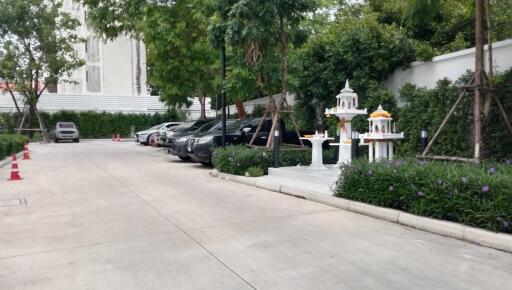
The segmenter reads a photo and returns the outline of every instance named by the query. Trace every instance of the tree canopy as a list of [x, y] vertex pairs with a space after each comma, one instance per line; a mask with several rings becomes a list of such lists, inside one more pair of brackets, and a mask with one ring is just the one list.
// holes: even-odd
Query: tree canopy
[[62, 10], [62, 3], [58, 1], [32, 0], [21, 1], [13, 0], [0, 0], [0, 52], [0, 79], [5, 83], [7, 91], [17, 91], [22, 95], [29, 112], [28, 118], [29, 122], [36, 109], [37, 103], [42, 93], [48, 85], [55, 85], [71, 75], [73, 71], [85, 63], [79, 56], [74, 46], [82, 41], [76, 32], [80, 22]]

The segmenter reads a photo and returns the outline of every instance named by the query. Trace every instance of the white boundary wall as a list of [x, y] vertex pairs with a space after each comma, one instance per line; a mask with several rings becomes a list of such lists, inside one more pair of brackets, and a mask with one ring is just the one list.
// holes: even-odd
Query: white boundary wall
[[[452, 81], [457, 79], [468, 70], [474, 71], [474, 62], [475, 48], [464, 50], [439, 56], [433, 58], [431, 62], [420, 62], [418, 61], [411, 63], [411, 67], [403, 71], [398, 69], [384, 82], [384, 86], [390, 90], [395, 96], [399, 96], [399, 89], [406, 83], [411, 83], [421, 87], [431, 88], [435, 87], [437, 81], [446, 77]], [[508, 39], [500, 42], [493, 43], [493, 65], [496, 71], [503, 71], [512, 67], [512, 39]], [[487, 66], [487, 46], [485, 46], [485, 61]]]
[[[55, 112], [63, 110], [78, 111], [87, 111], [119, 113], [129, 113], [144, 114], [163, 113], [167, 111], [167, 107], [164, 103], [160, 101], [159, 96], [125, 96], [103, 95], [78, 95], [56, 94], [43, 94], [39, 102], [38, 107], [40, 111], [49, 112]], [[15, 107], [11, 97], [8, 93], [0, 93], [0, 112], [15, 112]], [[194, 98], [190, 107], [183, 109], [187, 114], [187, 118], [192, 120], [200, 118], [200, 105], [198, 99]], [[206, 104], [206, 113], [207, 117], [214, 117], [216, 112], [211, 110], [211, 99], [207, 97]], [[22, 106], [21, 98], [17, 97], [19, 106]]]

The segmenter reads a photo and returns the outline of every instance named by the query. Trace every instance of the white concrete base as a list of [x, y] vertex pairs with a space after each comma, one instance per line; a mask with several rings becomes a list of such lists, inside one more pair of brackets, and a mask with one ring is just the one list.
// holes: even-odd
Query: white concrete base
[[291, 186], [323, 193], [329, 195], [333, 194], [333, 188], [338, 178], [340, 173], [339, 169], [334, 166], [336, 165], [326, 165], [324, 170], [312, 169], [306, 166], [289, 167], [273, 168], [269, 168], [269, 175], [258, 178], [264, 181], [269, 182], [277, 183], [283, 186]]

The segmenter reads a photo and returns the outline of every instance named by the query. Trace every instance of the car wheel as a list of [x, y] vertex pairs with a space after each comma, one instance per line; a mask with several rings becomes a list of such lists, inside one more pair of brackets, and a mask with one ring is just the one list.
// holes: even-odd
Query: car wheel
[[79, 143], [80, 141], [80, 139], [78, 138], [73, 140], [75, 143]]
[[59, 143], [59, 139], [58, 138], [54, 138], [54, 143]]
[[204, 166], [211, 166], [211, 162], [199, 162]]
[[184, 161], [186, 161], [190, 160], [190, 157], [188, 156], [178, 156], [179, 158], [180, 159]]

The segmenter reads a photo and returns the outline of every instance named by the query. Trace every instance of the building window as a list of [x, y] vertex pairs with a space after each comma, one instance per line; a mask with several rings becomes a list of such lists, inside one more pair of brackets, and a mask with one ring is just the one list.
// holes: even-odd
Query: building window
[[87, 91], [90, 92], [101, 92], [101, 80], [100, 67], [98, 66], [88, 65], [86, 69], [86, 81]]
[[91, 37], [87, 39], [85, 44], [86, 60], [88, 63], [93, 62], [99, 62], [100, 60], [99, 40], [96, 38]]

